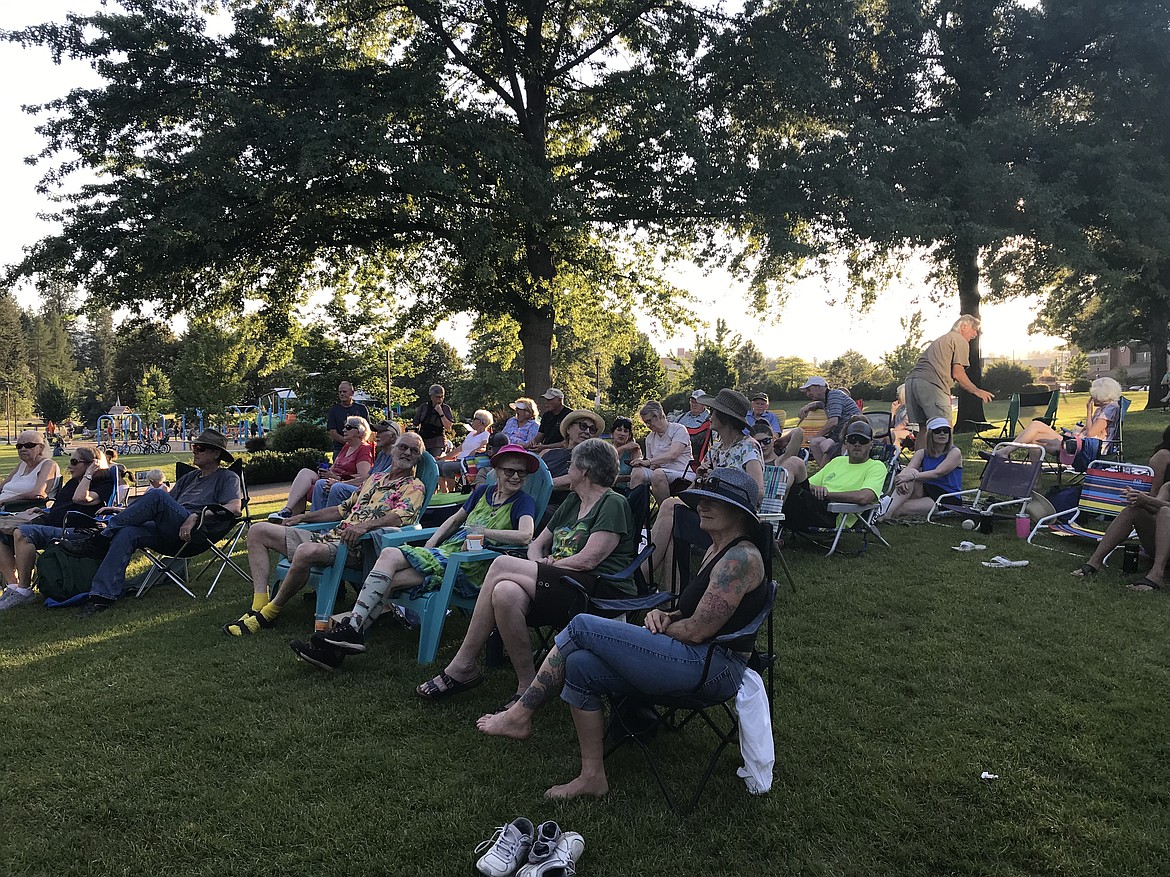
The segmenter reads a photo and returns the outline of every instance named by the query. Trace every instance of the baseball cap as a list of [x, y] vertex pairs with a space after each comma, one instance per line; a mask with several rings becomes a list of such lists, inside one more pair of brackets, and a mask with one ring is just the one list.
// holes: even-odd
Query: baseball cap
[[387, 420], [382, 420], [375, 423], [371, 427], [374, 433], [380, 433], [388, 431], [392, 431], [397, 434], [401, 434], [401, 430], [397, 423]]
[[845, 437], [861, 436], [871, 440], [873, 437], [873, 430], [869, 423], [863, 420], [859, 420], [848, 424]]
[[706, 395], [705, 391], [701, 389], [696, 389], [690, 396], [691, 399], [698, 399], [702, 396]]
[[827, 386], [826, 380], [820, 376], [813, 376], [808, 379], [799, 389], [803, 390], [815, 386]]
[[564, 399], [564, 395], [563, 391], [554, 387], [551, 387], [542, 394], [542, 398], [549, 400], [556, 398], [560, 399]]
[[770, 399], [767, 393], [761, 391], [752, 396], [752, 401], [761, 400], [765, 402], [770, 402]]

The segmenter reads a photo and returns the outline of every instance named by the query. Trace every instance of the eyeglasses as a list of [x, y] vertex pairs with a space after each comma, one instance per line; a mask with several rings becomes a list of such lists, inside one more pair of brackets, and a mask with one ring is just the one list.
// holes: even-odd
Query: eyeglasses
[[580, 420], [573, 423], [580, 431], [590, 433], [595, 433], [597, 429], [596, 425], [588, 421]]
[[74, 466], [79, 464], [83, 464], [83, 463], [88, 465], [88, 461], [72, 458], [68, 461], [70, 466]]
[[718, 477], [710, 476], [704, 479], [700, 479], [695, 482], [696, 488], [716, 493], [732, 494], [729, 499], [733, 498], [747, 508], [752, 508], [755, 504], [745, 488], [739, 485], [728, 482]]
[[211, 450], [219, 450], [211, 446], [195, 443], [197, 444], [192, 444], [192, 452], [201, 452]]
[[44, 446], [40, 443], [17, 443], [13, 446], [18, 450], [31, 449]]
[[870, 444], [872, 440], [868, 437], [857, 435], [846, 436], [845, 443], [852, 445], [865, 445]]
[[517, 479], [521, 479], [527, 476], [528, 472], [526, 469], [522, 469], [500, 466], [502, 467], [497, 467], [497, 471], [503, 476]]
[[406, 453], [414, 455], [419, 455], [423, 452], [414, 446], [398, 444], [394, 448], [400, 453]]

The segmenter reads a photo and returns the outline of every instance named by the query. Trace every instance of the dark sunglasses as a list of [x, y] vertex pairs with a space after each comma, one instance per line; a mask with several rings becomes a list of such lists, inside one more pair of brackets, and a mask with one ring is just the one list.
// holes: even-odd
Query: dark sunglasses
[[750, 508], [754, 505], [746, 489], [715, 476], [709, 477], [697, 480], [695, 484], [696, 488], [715, 493], [731, 494], [730, 498], [737, 500], [744, 506]]
[[950, 434], [952, 430], [948, 427], [940, 427], [932, 430], [932, 433], [938, 435]]
[[218, 448], [202, 444], [194, 443], [192, 446], [192, 452], [201, 452], [211, 450], [218, 450]]
[[773, 442], [773, 438], [770, 437], [764, 438], [759, 437], [755, 440], [762, 446], [770, 446]]
[[81, 460], [73, 458], [69, 459], [69, 466], [73, 466], [84, 463], [88, 465], [88, 461]]
[[359, 425], [355, 424], [345, 424], [340, 431], [346, 431], [360, 429]]
[[25, 449], [31, 449], [42, 446], [40, 443], [17, 443], [13, 446], [19, 451]]
[[858, 435], [846, 436], [845, 443], [852, 445], [866, 445], [871, 443], [872, 439]]
[[524, 478], [529, 474], [527, 470], [523, 469], [502, 466], [495, 469], [503, 476], [520, 479]]
[[596, 426], [591, 422], [582, 420], [579, 420], [572, 424], [583, 432], [595, 433], [597, 430]]

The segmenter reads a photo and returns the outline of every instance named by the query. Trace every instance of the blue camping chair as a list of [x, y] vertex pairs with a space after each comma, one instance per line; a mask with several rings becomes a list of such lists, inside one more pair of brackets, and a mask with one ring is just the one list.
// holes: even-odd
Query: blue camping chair
[[[462, 563], [493, 559], [503, 551], [485, 548], [477, 551], [458, 551], [449, 556], [442, 582], [437, 590], [414, 595], [410, 592], [403, 592], [392, 597], [394, 603], [419, 615], [421, 622], [420, 637], [417, 660], [420, 665], [435, 661], [444, 623], [449, 609], [455, 608], [469, 615], [474, 609], [477, 597], [461, 597], [453, 592]], [[536, 506], [534, 521], [538, 524], [546, 509], [552, 494], [552, 478], [542, 459], [537, 470], [526, 478], [524, 491], [532, 497]], [[408, 542], [426, 541], [436, 531], [410, 532], [407, 538], [392, 542], [383, 542], [380, 548]], [[490, 484], [496, 478], [493, 470], [487, 477]], [[382, 538], [397, 536], [401, 534], [385, 534]]]
[[[340, 542], [334, 563], [329, 567], [312, 567], [308, 584], [316, 589], [316, 605], [315, 618], [318, 625], [326, 624], [330, 620], [342, 580], [360, 585], [364, 580], [365, 571], [347, 567], [348, 545]], [[416, 475], [424, 484], [424, 498], [418, 517], [425, 511], [435, 491], [438, 481], [438, 467], [432, 455], [423, 451], [416, 466]], [[399, 538], [401, 543], [421, 532], [421, 527], [416, 524], [396, 532], [374, 531], [363, 536], [363, 541], [370, 540], [376, 552], [389, 543], [379, 544], [377, 536]], [[274, 569], [271, 588], [274, 593], [289, 570], [289, 558], [282, 558]], [[318, 524], [297, 524], [299, 528], [322, 532], [336, 528], [338, 521]]]

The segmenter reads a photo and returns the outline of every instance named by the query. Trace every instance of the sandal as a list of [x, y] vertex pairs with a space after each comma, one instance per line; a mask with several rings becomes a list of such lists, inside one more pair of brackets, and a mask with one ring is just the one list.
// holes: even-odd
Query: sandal
[[425, 700], [436, 702], [444, 700], [467, 691], [480, 685], [484, 680], [483, 672], [479, 672], [471, 679], [464, 681], [456, 681], [444, 671], [437, 676], [419, 685], [416, 689], [416, 694]]
[[510, 707], [520, 701], [523, 694], [517, 693], [510, 697], [501, 705], [495, 710], [492, 712], [499, 713], [506, 712]]
[[1087, 563], [1084, 563], [1070, 574], [1076, 577], [1090, 577], [1096, 575], [1099, 571], [1099, 569]]
[[275, 622], [265, 618], [260, 611], [250, 610], [240, 618], [223, 626], [222, 630], [227, 636], [239, 637], [246, 636], [256, 633], [260, 630], [272, 628]]
[[1127, 585], [1128, 589], [1138, 592], [1147, 592], [1161, 590], [1162, 585], [1146, 577]]

